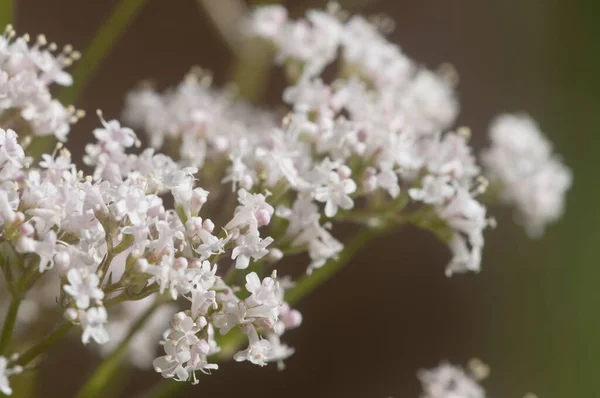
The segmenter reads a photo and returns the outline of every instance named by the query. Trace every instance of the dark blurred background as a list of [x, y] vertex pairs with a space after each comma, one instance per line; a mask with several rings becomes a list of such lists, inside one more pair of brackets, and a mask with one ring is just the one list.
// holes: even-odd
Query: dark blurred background
[[[596, 376], [600, 355], [598, 303], [600, 282], [595, 250], [600, 244], [600, 205], [596, 178], [600, 161], [598, 123], [600, 96], [600, 46], [599, 3], [594, 0], [553, 1], [549, 0], [355, 0], [346, 5], [364, 14], [386, 13], [397, 22], [391, 38], [413, 58], [432, 68], [450, 61], [460, 72], [461, 123], [472, 127], [477, 147], [485, 144], [487, 123], [499, 112], [525, 110], [536, 119], [574, 172], [575, 180], [563, 221], [551, 226], [542, 240], [532, 241], [513, 223], [510, 211], [492, 208], [491, 213], [499, 220], [499, 229], [488, 231], [482, 273], [446, 278], [443, 272], [450, 252], [429, 234], [410, 228], [366, 247], [351, 265], [299, 305], [305, 325], [290, 334], [290, 342], [298, 350], [281, 373], [274, 366], [260, 368], [247, 364], [228, 364], [180, 396], [223, 397], [417, 397], [420, 387], [415, 374], [419, 368], [434, 366], [444, 359], [461, 364], [477, 356], [492, 366], [491, 376], [484, 383], [491, 397], [521, 397], [530, 390], [542, 398], [600, 396], [600, 378]], [[178, 83], [190, 66], [198, 64], [214, 72], [217, 85], [227, 82], [232, 55], [199, 11], [195, 0], [150, 0], [85, 89], [76, 107], [86, 109], [89, 116], [76, 126], [70, 137], [73, 146], [82, 148], [97, 123], [93, 110], [100, 107], [109, 118], [119, 117], [125, 92], [142, 79], [151, 78], [162, 88]], [[18, 0], [17, 32], [45, 33], [50, 40], [83, 49], [117, 1], [45, 0]], [[42, 383], [37, 396], [71, 397], [96, 364], [79, 344], [72, 345], [42, 370]], [[157, 373], [132, 372], [125, 397], [160, 380]], [[295, 10], [324, 5], [326, 1], [287, 1]], [[278, 85], [274, 83], [268, 98], [277, 98]]]

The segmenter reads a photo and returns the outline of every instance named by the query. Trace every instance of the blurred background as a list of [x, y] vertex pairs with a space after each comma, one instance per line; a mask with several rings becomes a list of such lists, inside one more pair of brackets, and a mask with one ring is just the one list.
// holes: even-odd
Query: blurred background
[[[449, 61], [460, 73], [461, 124], [471, 126], [477, 148], [485, 144], [487, 126], [495, 113], [524, 110], [535, 117], [575, 175], [564, 220], [550, 227], [542, 240], [530, 241], [505, 209], [491, 209], [500, 226], [488, 233], [481, 274], [446, 278], [443, 271], [450, 252], [430, 234], [409, 228], [366, 247], [351, 265], [298, 306], [304, 315], [304, 326], [290, 334], [290, 343], [298, 350], [281, 373], [275, 367], [259, 368], [249, 364], [226, 364], [211, 376], [202, 377], [200, 385], [186, 390], [181, 396], [222, 397], [417, 397], [420, 390], [416, 370], [437, 365], [441, 359], [461, 364], [476, 356], [492, 366], [491, 376], [484, 383], [490, 397], [521, 397], [527, 392], [534, 392], [541, 398], [600, 396], [600, 378], [596, 376], [600, 354], [598, 304], [600, 297], [600, 272], [597, 268], [595, 250], [600, 244], [600, 207], [598, 202], [600, 154], [597, 120], [600, 115], [600, 26], [597, 22], [600, 4], [593, 0], [554, 1], [550, 0], [452, 0], [353, 0], [340, 3], [348, 9], [367, 15], [385, 13], [397, 22], [391, 37], [409, 56], [432, 68]], [[98, 122], [93, 111], [101, 107], [108, 118], [119, 117], [125, 92], [142, 79], [152, 78], [161, 89], [178, 83], [193, 64], [213, 70], [217, 86], [228, 81], [232, 55], [193, 0], [149, 1], [92, 78], [76, 105], [89, 113], [70, 134], [72, 148], [82, 150]], [[117, 1], [39, 0], [18, 0], [16, 26], [18, 33], [45, 33], [50, 40], [83, 50]], [[71, 397], [98, 363], [77, 341], [45, 364], [37, 397]], [[124, 396], [131, 396], [161, 379], [156, 373], [131, 371]], [[323, 7], [326, 1], [286, 1], [296, 14], [309, 7]], [[274, 78], [266, 98], [275, 102], [283, 86]]]

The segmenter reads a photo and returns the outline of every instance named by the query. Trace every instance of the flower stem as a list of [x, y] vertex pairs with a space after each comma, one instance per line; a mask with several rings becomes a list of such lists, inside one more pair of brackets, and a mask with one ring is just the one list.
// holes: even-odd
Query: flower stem
[[345, 244], [344, 247], [337, 260], [330, 260], [324, 266], [313, 271], [310, 275], [306, 275], [299, 279], [294, 286], [286, 292], [285, 299], [291, 306], [302, 298], [313, 291], [340, 270], [371, 240], [387, 231], [389, 227], [384, 228], [364, 228], [353, 237], [352, 240]]
[[53, 344], [59, 340], [67, 334], [74, 324], [68, 323], [70, 322], [65, 322], [51, 334], [48, 337], [29, 349], [24, 353], [15, 361], [15, 365], [25, 366], [33, 360], [43, 353]]
[[22, 300], [20, 296], [15, 296], [12, 297], [5, 319], [0, 338], [0, 355], [4, 354], [11, 340], [14, 329], [16, 322], [19, 308]]
[[90, 397], [102, 396], [104, 389], [117, 379], [117, 374], [122, 368], [125, 357], [131, 341], [136, 334], [150, 318], [159, 305], [157, 302], [145, 311], [132, 327], [127, 336], [111, 354], [100, 365], [78, 393], [77, 397], [83, 398]]
[[[115, 47], [115, 43], [120, 39], [124, 32], [141, 10], [147, 0], [121, 0], [112, 11], [109, 17], [95, 34], [93, 39], [86, 49], [82, 52], [82, 58], [74, 64], [73, 73], [73, 84], [69, 87], [64, 87], [60, 92], [58, 96], [62, 103], [66, 105], [75, 103], [91, 77], [96, 71], [107, 54]], [[52, 147], [54, 139], [51, 135], [46, 137], [37, 137], [31, 144], [29, 148], [29, 155], [37, 159], [44, 153]], [[1, 0], [0, 5], [4, 1], [11, 3], [10, 0]]]

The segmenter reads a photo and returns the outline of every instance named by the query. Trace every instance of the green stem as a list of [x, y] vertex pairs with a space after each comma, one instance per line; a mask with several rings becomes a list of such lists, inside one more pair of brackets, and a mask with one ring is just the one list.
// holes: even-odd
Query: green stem
[[[115, 43], [120, 39], [124, 32], [141, 10], [147, 0], [121, 0], [112, 11], [109, 17], [95, 34], [93, 39], [86, 49], [82, 52], [82, 58], [74, 64], [72, 75], [73, 75], [73, 84], [69, 87], [64, 87], [59, 93], [58, 97], [63, 104], [72, 104], [76, 102], [81, 92], [85, 87], [104, 59], [115, 46]], [[38, 137], [32, 142], [29, 148], [29, 154], [37, 159], [54, 145], [54, 139], [51, 135], [47, 137]], [[0, 0], [1, 3], [8, 0]]]
[[14, 13], [15, 9], [13, 2], [13, 0], [2, 0], [0, 3], [0, 32], [4, 31], [5, 26], [11, 23], [14, 17]]
[[2, 331], [0, 338], [0, 355], [4, 354], [11, 340], [14, 329], [16, 322], [19, 308], [22, 300], [20, 296], [13, 296], [10, 303], [5, 319]]
[[160, 304], [154, 304], [145, 311], [132, 327], [128, 335], [119, 345], [115, 351], [108, 357], [107, 357], [88, 380], [79, 392], [77, 396], [81, 398], [87, 398], [103, 396], [104, 391], [117, 377], [117, 373], [121, 370], [131, 341], [136, 334], [149, 319], [159, 305]]
[[285, 299], [291, 306], [302, 298], [313, 291], [341, 269], [371, 240], [387, 231], [390, 227], [378, 229], [372, 228], [364, 228], [354, 236], [350, 242], [346, 243], [337, 260], [330, 260], [324, 266], [313, 271], [310, 275], [306, 275], [300, 278], [292, 288], [286, 292]]
[[50, 335], [45, 339], [34, 346], [21, 355], [19, 357], [15, 362], [15, 365], [25, 366], [37, 357], [43, 353], [53, 344], [59, 340], [67, 334], [74, 324], [67, 322], [66, 323], [64, 323]]

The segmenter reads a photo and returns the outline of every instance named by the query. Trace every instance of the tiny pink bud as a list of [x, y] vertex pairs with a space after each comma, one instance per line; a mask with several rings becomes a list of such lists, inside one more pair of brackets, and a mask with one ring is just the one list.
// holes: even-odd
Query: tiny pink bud
[[215, 227], [214, 223], [209, 219], [205, 219], [202, 225], [202, 228], [208, 232], [211, 233], [214, 231]]
[[254, 213], [257, 220], [258, 224], [259, 227], [268, 225], [270, 222], [271, 218], [271, 214], [265, 209], [260, 209]]

